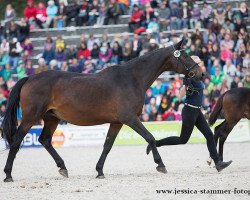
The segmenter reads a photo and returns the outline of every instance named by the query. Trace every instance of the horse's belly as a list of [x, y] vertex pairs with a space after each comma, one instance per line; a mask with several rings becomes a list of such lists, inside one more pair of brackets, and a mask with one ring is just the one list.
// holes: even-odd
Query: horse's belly
[[59, 118], [64, 120], [72, 124], [83, 126], [97, 125], [107, 123], [111, 123], [118, 122], [115, 112], [109, 112], [108, 110], [98, 109], [99, 108], [94, 109], [80, 110], [81, 109], [67, 108], [66, 106], [66, 108], [58, 110], [54, 110], [54, 112], [58, 117]]

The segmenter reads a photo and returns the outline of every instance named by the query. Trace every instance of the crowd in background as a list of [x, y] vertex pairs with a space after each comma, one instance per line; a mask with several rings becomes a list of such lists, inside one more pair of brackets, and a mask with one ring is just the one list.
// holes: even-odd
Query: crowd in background
[[[15, 11], [10, 4], [6, 8], [5, 17], [0, 26], [0, 97], [1, 113], [5, 110], [6, 102], [10, 90], [20, 78], [48, 70], [58, 70], [76, 72], [85, 74], [96, 73], [107, 67], [125, 62], [158, 48], [166, 47], [179, 41], [183, 36], [187, 39], [184, 47], [187, 54], [199, 56], [203, 62], [200, 64], [207, 75], [204, 80], [205, 86], [202, 112], [208, 115], [213, 108], [219, 96], [229, 89], [240, 87], [250, 87], [250, 35], [247, 30], [247, 25], [249, 18], [249, 11], [245, 3], [241, 3], [239, 8], [233, 8], [219, 0], [213, 4], [203, 3], [201, 7], [192, 0], [183, 1], [179, 0], [160, 1], [140, 0], [85, 0], [81, 1], [69, 0], [50, 1], [41, 2], [36, 5], [33, 0], [28, 0], [25, 8], [23, 17], [18, 22]], [[183, 84], [179, 75], [175, 75], [173, 80], [167, 82], [157, 79], [153, 85], [147, 90], [142, 117], [142, 121], [160, 121], [181, 120], [181, 110], [183, 106], [183, 99], [179, 99], [179, 90]], [[32, 62], [34, 48], [29, 36], [31, 30], [49, 28], [61, 28], [69, 26], [98, 26], [110, 24], [111, 20], [115, 23], [119, 23], [119, 15], [129, 14], [128, 31], [134, 34], [131, 38], [128, 33], [121, 33], [111, 37], [107, 34], [103, 34], [101, 38], [94, 35], [79, 35], [79, 46], [67, 45], [63, 35], [58, 35], [56, 39], [48, 36], [37, 63]], [[181, 34], [177, 34], [177, 30], [182, 30]], [[169, 33], [162, 33], [168, 29]], [[205, 28], [204, 32], [201, 28]]]

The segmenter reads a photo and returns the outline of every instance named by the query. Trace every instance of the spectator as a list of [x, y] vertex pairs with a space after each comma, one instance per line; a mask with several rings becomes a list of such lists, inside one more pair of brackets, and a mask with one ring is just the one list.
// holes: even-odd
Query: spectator
[[230, 84], [232, 83], [233, 79], [236, 74], [236, 66], [232, 64], [231, 59], [227, 59], [225, 65], [223, 67], [224, 74], [226, 75], [228, 82], [229, 85], [228, 86], [230, 89]]
[[200, 55], [199, 56], [202, 61], [203, 61], [205, 66], [208, 66], [208, 62], [210, 58], [210, 52], [209, 54], [208, 50], [206, 46], [202, 46]]
[[148, 3], [145, 5], [144, 16], [143, 15], [144, 19], [142, 21], [142, 25], [144, 26], [148, 25], [149, 21], [150, 22], [154, 17], [155, 19], [154, 10], [151, 6], [150, 3]]
[[154, 18], [149, 22], [147, 32], [148, 30], [151, 34], [152, 33], [153, 36], [156, 40], [157, 38], [158, 43], [160, 41], [160, 37], [159, 32], [160, 34], [159, 26], [156, 20], [156, 18]]
[[161, 5], [158, 11], [159, 15], [158, 18], [159, 16], [159, 22], [160, 30], [167, 30], [167, 29], [169, 30], [170, 29], [169, 24], [170, 26], [170, 16], [171, 12], [169, 7], [166, 7], [166, 2], [164, 1], [162, 1]]
[[221, 84], [224, 77], [224, 73], [221, 71], [220, 67], [216, 67], [215, 69], [215, 73], [216, 74], [212, 75], [211, 79], [211, 83], [215, 84], [213, 85], [217, 85]]
[[23, 61], [21, 59], [18, 63], [18, 66], [16, 72], [17, 70], [17, 76], [18, 80], [19, 80], [27, 76], [26, 74], [26, 70], [25, 70]]
[[243, 79], [243, 83], [244, 87], [249, 88], [250, 88], [250, 72], [248, 72], [247, 76], [246, 74], [244, 81]]
[[170, 27], [170, 29], [175, 29], [176, 31], [176, 29], [180, 30], [182, 28], [182, 24], [181, 20], [182, 16], [182, 11], [178, 6], [176, 2], [175, 3], [174, 1], [173, 6], [171, 9]]
[[232, 23], [230, 19], [227, 18], [225, 21], [226, 22], [222, 25], [224, 29], [229, 30], [232, 32], [234, 31], [235, 27], [233, 23]]
[[63, 28], [65, 25], [66, 11], [66, 7], [64, 3], [64, 0], [60, 0], [59, 3], [58, 7], [58, 11], [57, 16], [55, 20], [56, 22], [56, 27], [59, 28]]
[[57, 51], [60, 47], [62, 50], [65, 50], [66, 46], [65, 41], [62, 37], [62, 35], [58, 35], [56, 40], [55, 43], [55, 48]]
[[100, 51], [99, 47], [97, 43], [94, 43], [93, 45], [93, 49], [91, 51], [91, 58], [97, 61], [99, 57], [99, 53]]
[[118, 18], [120, 14], [120, 9], [118, 3], [117, 4], [116, 0], [110, 0], [108, 6], [105, 20], [104, 21], [104, 25], [108, 25], [109, 24], [109, 20], [112, 19], [114, 20], [114, 24], [117, 24]]
[[0, 66], [5, 67], [7, 63], [8, 65], [9, 61], [10, 58], [6, 50], [7, 49], [2, 48], [4, 49], [0, 49]]
[[140, 40], [138, 35], [136, 34], [134, 34], [134, 37], [132, 43], [132, 55], [131, 55], [133, 58], [138, 57], [142, 49], [142, 41]]
[[49, 0], [48, 3], [48, 7], [46, 9], [46, 16], [47, 14], [46, 23], [44, 25], [45, 28], [55, 27], [54, 26], [58, 11], [58, 7], [55, 4], [53, 0]]
[[32, 57], [33, 47], [31, 40], [27, 37], [24, 42], [23, 49], [24, 50], [28, 51], [29, 58], [31, 55]]
[[37, 8], [34, 3], [34, 0], [27, 0], [27, 5], [24, 10], [25, 21], [26, 20], [28, 20], [29, 24], [32, 24], [33, 22], [36, 18], [37, 12]]
[[76, 0], [71, 0], [67, 6], [66, 7], [65, 11], [66, 15], [66, 17], [65, 22], [67, 27], [70, 23], [72, 19], [75, 20], [76, 23], [76, 20], [79, 14], [80, 8], [77, 3]]
[[246, 25], [239, 17], [237, 17], [234, 31], [239, 32], [240, 32], [241, 28], [242, 29], [246, 31], [247, 30]]
[[113, 64], [119, 64], [122, 59], [122, 53], [123, 55], [122, 48], [119, 43], [120, 42], [115, 41], [113, 44], [112, 50], [112, 54], [111, 61], [109, 61]]
[[221, 2], [223, 1], [221, 0], [217, 0], [217, 3], [215, 4], [214, 11], [215, 19], [217, 19], [219, 23], [219, 24], [223, 24], [225, 19], [226, 12], [227, 12], [225, 8], [226, 8], [225, 4]]
[[194, 7], [191, 12], [190, 24], [190, 28], [192, 29], [194, 28], [201, 27], [200, 23], [200, 19], [201, 15], [200, 9], [197, 4], [194, 4]]
[[61, 71], [69, 71], [68, 65], [67, 61], [63, 61], [65, 62], [62, 62], [61, 69]]
[[79, 64], [77, 59], [75, 58], [73, 58], [73, 61], [71, 65], [70, 63], [69, 70], [68, 68], [69, 72], [75, 72], [82, 73], [83, 67], [80, 65]]
[[210, 26], [210, 28], [214, 34], [215, 33], [217, 36], [219, 34], [222, 27], [221, 24], [219, 24], [217, 19], [215, 18], [214, 17], [213, 22]]
[[203, 27], [206, 28], [207, 28], [211, 18], [213, 9], [212, 8], [207, 2], [206, 0], [203, 5], [203, 7], [201, 11], [201, 20], [203, 24]]
[[152, 51], [158, 48], [159, 48], [159, 47], [155, 39], [151, 38], [153, 39], [150, 39], [149, 44], [149, 51]]
[[0, 51], [10, 52], [9, 51], [9, 41], [8, 43], [7, 39], [3, 39], [1, 44], [0, 45]]
[[55, 45], [52, 38], [49, 36], [48, 36], [44, 44], [44, 49], [48, 48], [49, 46], [50, 48], [51, 49], [55, 48]]
[[90, 51], [93, 49], [93, 45], [94, 43], [99, 44], [99, 39], [93, 37], [95, 36], [92, 34], [91, 33], [87, 42], [87, 46]]
[[18, 62], [20, 58], [22, 50], [22, 48], [20, 44], [17, 39], [18, 38], [12, 38], [10, 39], [9, 48], [10, 64], [13, 69], [16, 70], [17, 66], [18, 66]]
[[229, 50], [232, 50], [234, 46], [234, 42], [231, 38], [229, 34], [226, 34], [225, 37], [225, 39], [220, 42], [220, 46], [221, 45], [225, 46], [223, 47]]
[[78, 15], [76, 19], [76, 24], [77, 26], [81, 26], [85, 25], [88, 21], [89, 19], [89, 15], [90, 9], [89, 4], [87, 0], [84, 0], [81, 6], [80, 7]]
[[124, 62], [125, 62], [129, 61], [132, 57], [132, 50], [131, 46], [129, 42], [126, 42], [124, 45], [123, 56], [122, 57]]
[[76, 46], [71, 45], [69, 48], [68, 50], [67, 48], [67, 52], [66, 52], [68, 60], [72, 60], [72, 59], [77, 57], [77, 51], [75, 47]]
[[96, 25], [99, 26], [103, 25], [104, 23], [105, 18], [106, 14], [106, 7], [104, 2], [103, 1], [100, 5], [99, 10], [99, 18], [98, 16]]
[[141, 21], [143, 13], [143, 11], [139, 9], [138, 5], [135, 4], [133, 8], [133, 10], [132, 14], [130, 18], [129, 24], [129, 28], [130, 32], [133, 32], [140, 27], [141, 27]]
[[99, 56], [99, 60], [98, 67], [100, 69], [104, 67], [106, 67], [107, 64], [110, 60], [112, 56], [112, 50], [110, 48], [108, 43], [103, 42], [100, 48]]
[[94, 65], [93, 64], [91, 59], [87, 60], [85, 62], [85, 68], [82, 73], [85, 74], [91, 74], [95, 73]]
[[[182, 28], [188, 28], [189, 26], [188, 27], [189, 22], [191, 19], [191, 11], [189, 10], [187, 2], [183, 2], [182, 13], [182, 19], [181, 17], [182, 23]], [[194, 13], [193, 11], [192, 16]]]
[[90, 7], [89, 18], [87, 24], [89, 26], [93, 26], [95, 23], [96, 25], [97, 19], [99, 16], [99, 11], [98, 13], [99, 9], [99, 5], [97, 0], [93, 0], [92, 6]]
[[36, 17], [35, 21], [39, 28], [43, 28], [45, 26], [43, 26], [46, 21], [47, 17], [46, 10], [46, 8], [44, 4], [40, 2], [38, 5]]
[[[39, 58], [38, 61], [38, 66], [36, 72], [36, 73], [40, 73], [44, 71], [47, 71], [48, 69], [48, 65], [47, 67], [46, 62], [44, 58]], [[46, 47], [49, 48], [49, 47], [50, 46]]]
[[45, 48], [44, 53], [43, 51], [42, 59], [43, 57], [47, 66], [49, 64], [51, 60], [55, 59], [55, 52], [53, 48], [51, 47], [53, 46], [47, 45]]
[[11, 4], [8, 4], [6, 7], [4, 21], [5, 24], [10, 23], [8, 22], [12, 21], [16, 19], [16, 13]]
[[10, 67], [9, 63], [8, 62], [5, 66], [5, 67], [1, 65], [0, 66], [0, 76], [3, 80], [4, 81], [6, 82], [10, 79], [13, 72], [11, 68]]
[[246, 22], [249, 18], [249, 11], [245, 2], [242, 2], [240, 5], [239, 14], [241, 21], [245, 21]]
[[240, 77], [236, 76], [235, 76], [232, 82], [230, 87], [231, 89], [236, 88], [238, 88], [238, 84], [240, 83]]
[[28, 23], [26, 22], [24, 18], [21, 18], [20, 24], [19, 27], [19, 33], [18, 40], [21, 44], [29, 35], [30, 31], [30, 27]]
[[160, 104], [158, 108], [158, 109], [157, 113], [161, 115], [165, 113], [169, 106], [168, 107], [169, 99], [168, 101], [167, 96], [163, 96]]
[[25, 64], [26, 74], [27, 76], [31, 76], [35, 74], [35, 69], [33, 67], [31, 60], [28, 60], [26, 66]]
[[87, 48], [87, 44], [83, 42], [82, 44], [81, 42], [81, 45], [77, 53], [77, 58], [81, 60], [83, 60], [83, 63], [88, 57], [89, 59], [90, 54], [90, 50]]
[[11, 21], [8, 25], [8, 26], [5, 33], [5, 38], [9, 39], [8, 40], [12, 37], [13, 38], [18, 38], [18, 34], [19, 30], [18, 32], [18, 27], [16, 23], [14, 22], [16, 21]]
[[65, 53], [63, 48], [62, 47], [58, 47], [57, 51], [56, 49], [55, 58], [56, 62], [57, 60], [57, 65], [60, 70], [61, 66], [61, 65], [63, 61], [66, 61], [67, 57], [66, 53]]
[[52, 70], [59, 70], [58, 64], [57, 60], [54, 59], [50, 61], [49, 65], [49, 69]]

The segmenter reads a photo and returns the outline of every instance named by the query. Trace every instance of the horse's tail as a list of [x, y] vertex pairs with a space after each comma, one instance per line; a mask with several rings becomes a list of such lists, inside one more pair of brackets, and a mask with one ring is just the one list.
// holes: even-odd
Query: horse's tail
[[2, 130], [2, 137], [7, 140], [7, 141], [10, 146], [15, 142], [13, 137], [14, 137], [17, 132], [17, 110], [19, 106], [20, 96], [22, 86], [25, 84], [28, 79], [28, 77], [24, 77], [26, 78], [23, 78], [17, 82], [10, 93], [7, 103], [6, 111], [5, 111], [3, 115]]
[[215, 107], [212, 112], [210, 116], [208, 121], [210, 126], [212, 126], [216, 121], [218, 117], [221, 112], [223, 105], [222, 106], [223, 100], [223, 96], [224, 98], [225, 92], [224, 94], [220, 96], [215, 106]]

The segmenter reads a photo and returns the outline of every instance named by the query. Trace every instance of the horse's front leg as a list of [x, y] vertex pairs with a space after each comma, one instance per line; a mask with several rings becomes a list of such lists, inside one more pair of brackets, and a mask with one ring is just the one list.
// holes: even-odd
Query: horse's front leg
[[162, 173], [167, 173], [167, 171], [159, 153], [156, 147], [156, 144], [155, 139], [152, 134], [148, 131], [140, 121], [138, 117], [135, 117], [124, 123], [127, 124], [129, 126], [146, 140], [150, 146], [152, 150], [153, 155], [155, 163], [159, 165], [156, 167], [157, 171], [161, 172]]
[[96, 171], [97, 169], [98, 174], [96, 178], [105, 178], [103, 173], [103, 169], [104, 163], [108, 154], [110, 151], [112, 147], [116, 137], [120, 130], [123, 124], [111, 124], [109, 128], [108, 134], [107, 134], [103, 149], [102, 153], [96, 166]]

